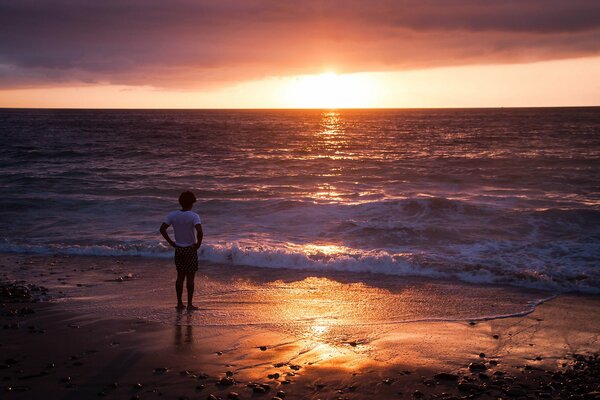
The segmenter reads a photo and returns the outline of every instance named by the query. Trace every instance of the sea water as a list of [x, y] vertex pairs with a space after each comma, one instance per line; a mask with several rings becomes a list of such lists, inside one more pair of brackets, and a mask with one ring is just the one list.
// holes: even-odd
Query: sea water
[[370, 272], [388, 276], [419, 276], [465, 281], [480, 285], [501, 284], [558, 291], [600, 293], [600, 108], [550, 108], [538, 109], [367, 110], [0, 110], [0, 252], [165, 258], [173, 256], [157, 231], [168, 212], [176, 209], [179, 192], [191, 189], [199, 199], [194, 208], [201, 216], [205, 237], [200, 258], [217, 264], [305, 270]]

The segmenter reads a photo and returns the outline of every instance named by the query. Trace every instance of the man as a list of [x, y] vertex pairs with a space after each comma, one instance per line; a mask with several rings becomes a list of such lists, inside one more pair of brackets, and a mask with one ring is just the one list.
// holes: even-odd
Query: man
[[[165, 239], [171, 246], [175, 248], [175, 254], [174, 259], [177, 272], [176, 288], [177, 300], [177, 304], [176, 308], [179, 310], [186, 308], [182, 301], [184, 280], [187, 280], [187, 310], [197, 310], [198, 308], [193, 305], [194, 281], [195, 275], [198, 268], [198, 258], [197, 251], [200, 247], [203, 237], [202, 227], [200, 218], [198, 214], [191, 211], [193, 204], [197, 201], [195, 195], [189, 191], [185, 191], [179, 197], [179, 202], [181, 206], [181, 210], [174, 211], [168, 214], [165, 221], [160, 228], [160, 232]], [[172, 224], [175, 236], [175, 242], [171, 239], [167, 231]]]

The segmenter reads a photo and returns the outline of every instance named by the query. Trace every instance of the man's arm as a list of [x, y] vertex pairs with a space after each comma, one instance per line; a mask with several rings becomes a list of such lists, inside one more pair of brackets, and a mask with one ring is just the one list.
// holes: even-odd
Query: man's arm
[[159, 230], [161, 234], [165, 239], [172, 247], [176, 247], [176, 243], [169, 237], [167, 230], [168, 229], [170, 225], [166, 224], [167, 223], [162, 223]]
[[195, 226], [197, 234], [197, 238], [196, 249], [200, 248], [203, 238], [203, 234], [202, 225], [200, 224], [195, 225]]

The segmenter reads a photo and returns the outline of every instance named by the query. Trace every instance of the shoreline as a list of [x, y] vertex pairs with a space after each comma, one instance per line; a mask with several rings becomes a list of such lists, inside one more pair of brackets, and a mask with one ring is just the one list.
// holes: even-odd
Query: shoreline
[[[177, 314], [173, 307], [174, 324], [75, 310], [79, 300], [67, 297], [55, 302], [13, 303], [2, 297], [0, 313], [0, 348], [4, 354], [0, 376], [8, 398], [22, 399], [43, 398], [165, 398], [242, 398], [274, 398], [282, 390], [286, 399], [455, 398], [487, 398], [508, 397], [563, 398], [568, 393], [584, 398], [599, 398], [598, 379], [589, 376], [599, 368], [600, 298], [596, 296], [560, 294], [538, 306], [528, 315], [482, 320], [407, 322], [392, 324], [384, 329], [349, 338], [339, 333], [332, 342], [316, 323], [313, 331], [274, 330], [268, 325], [202, 325], [202, 312]], [[79, 258], [71, 258], [61, 267], [64, 274], [83, 261]], [[3, 263], [29, 260], [28, 256], [3, 256]], [[338, 288], [349, 290], [353, 283], [340, 282]], [[38, 262], [51, 264], [53, 257], [40, 257]], [[252, 280], [251, 271], [242, 280]], [[57, 282], [65, 278], [56, 272]], [[23, 276], [29, 267], [23, 266]], [[18, 310], [31, 309], [31, 313]]]

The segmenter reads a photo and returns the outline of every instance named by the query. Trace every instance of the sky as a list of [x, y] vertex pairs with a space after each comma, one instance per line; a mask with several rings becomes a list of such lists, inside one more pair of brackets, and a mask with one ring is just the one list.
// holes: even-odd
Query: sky
[[600, 105], [600, 1], [594, 0], [396, 0], [346, 1], [226, 0], [205, 1], [177, 0], [81, 1], [73, 0], [0, 0], [0, 107], [145, 108], [214, 108], [459, 107], [565, 106]]

